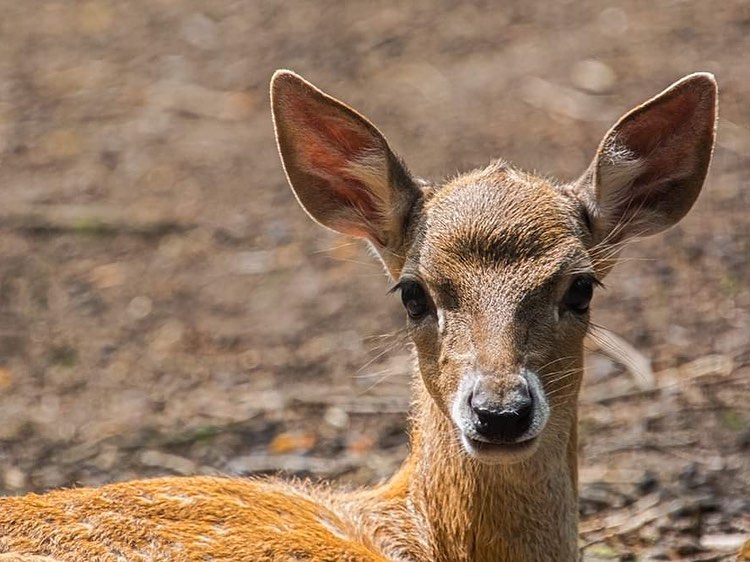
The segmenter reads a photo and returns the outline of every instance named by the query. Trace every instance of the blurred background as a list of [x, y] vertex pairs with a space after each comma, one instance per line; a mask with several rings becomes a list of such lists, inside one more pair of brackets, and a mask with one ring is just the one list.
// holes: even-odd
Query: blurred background
[[720, 86], [720, 125], [713, 165], [702, 196], [689, 217], [667, 234], [635, 244], [595, 300], [595, 320], [627, 339], [652, 360], [658, 388], [646, 392], [606, 355], [590, 354], [581, 405], [581, 537], [588, 559], [723, 560], [750, 531], [750, 400], [750, 2], [669, 1], [433, 2], [312, 1], [0, 1], [0, 494], [168, 474], [252, 474], [278, 471], [363, 485], [387, 478], [407, 453], [406, 423], [411, 358], [402, 337], [403, 312], [380, 267], [362, 247], [315, 226], [295, 203], [276, 154], [267, 97], [269, 77], [276, 68], [291, 68], [372, 118], [416, 174], [435, 179], [487, 163], [494, 156], [570, 181], [586, 168], [603, 134], [618, 116], [690, 71], [715, 72]]

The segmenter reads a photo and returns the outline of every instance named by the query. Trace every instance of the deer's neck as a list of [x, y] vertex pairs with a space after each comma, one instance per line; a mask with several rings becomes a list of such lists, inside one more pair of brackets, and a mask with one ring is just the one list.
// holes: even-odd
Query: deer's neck
[[417, 399], [412, 456], [392, 481], [403, 491], [426, 537], [431, 560], [477, 562], [547, 560], [559, 562], [577, 560], [577, 513], [576, 420], [573, 412], [555, 432], [548, 431], [541, 438], [545, 440], [531, 459], [512, 465], [486, 465], [471, 459], [463, 450], [451, 422], [426, 394], [426, 390], [419, 389], [424, 394]]

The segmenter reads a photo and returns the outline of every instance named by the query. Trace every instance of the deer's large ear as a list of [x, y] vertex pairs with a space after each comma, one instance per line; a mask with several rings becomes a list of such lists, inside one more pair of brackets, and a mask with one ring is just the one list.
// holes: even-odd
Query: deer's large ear
[[591, 166], [581, 182], [592, 224], [595, 243], [617, 244], [628, 238], [651, 235], [671, 227], [686, 215], [699, 195], [708, 169], [714, 143], [717, 114], [717, 87], [713, 75], [706, 73], [696, 73], [683, 78], [655, 97], [626, 114], [605, 136]]
[[387, 252], [396, 252], [401, 244], [409, 214], [421, 192], [411, 179], [402, 163], [392, 151], [383, 135], [365, 118], [347, 106], [326, 94], [294, 73], [284, 70], [275, 72], [271, 84], [271, 101], [277, 141], [281, 157], [289, 182], [301, 205], [315, 221], [337, 232], [369, 240], [385, 260]]

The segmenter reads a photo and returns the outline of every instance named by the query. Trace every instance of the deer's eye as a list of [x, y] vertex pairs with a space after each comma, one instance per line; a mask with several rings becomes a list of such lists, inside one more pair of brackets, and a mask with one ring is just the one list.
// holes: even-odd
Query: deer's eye
[[404, 280], [399, 283], [402, 302], [410, 318], [417, 320], [425, 316], [430, 311], [430, 300], [421, 284], [412, 280]]
[[594, 287], [597, 283], [596, 279], [590, 275], [583, 275], [574, 279], [564, 296], [562, 303], [564, 308], [576, 314], [585, 314], [588, 310], [593, 294]]

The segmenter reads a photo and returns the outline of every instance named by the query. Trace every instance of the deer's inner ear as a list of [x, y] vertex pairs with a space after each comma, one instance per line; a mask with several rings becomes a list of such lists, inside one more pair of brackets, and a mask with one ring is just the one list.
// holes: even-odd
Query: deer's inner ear
[[608, 132], [601, 144], [591, 169], [589, 179], [590, 201], [595, 238], [613, 243], [634, 237], [655, 234], [677, 223], [690, 209], [699, 195], [706, 176], [714, 144], [717, 102], [716, 83], [710, 74], [700, 73], [686, 77], [652, 99], [628, 113]]
[[319, 90], [293, 73], [282, 71], [275, 75], [272, 82], [272, 105], [277, 139], [284, 167], [291, 185], [300, 202], [313, 219], [327, 227], [345, 234], [369, 240], [380, 251], [389, 250], [393, 252], [400, 244], [410, 210], [420, 196], [420, 192], [382, 134], [365, 118], [350, 108]]

